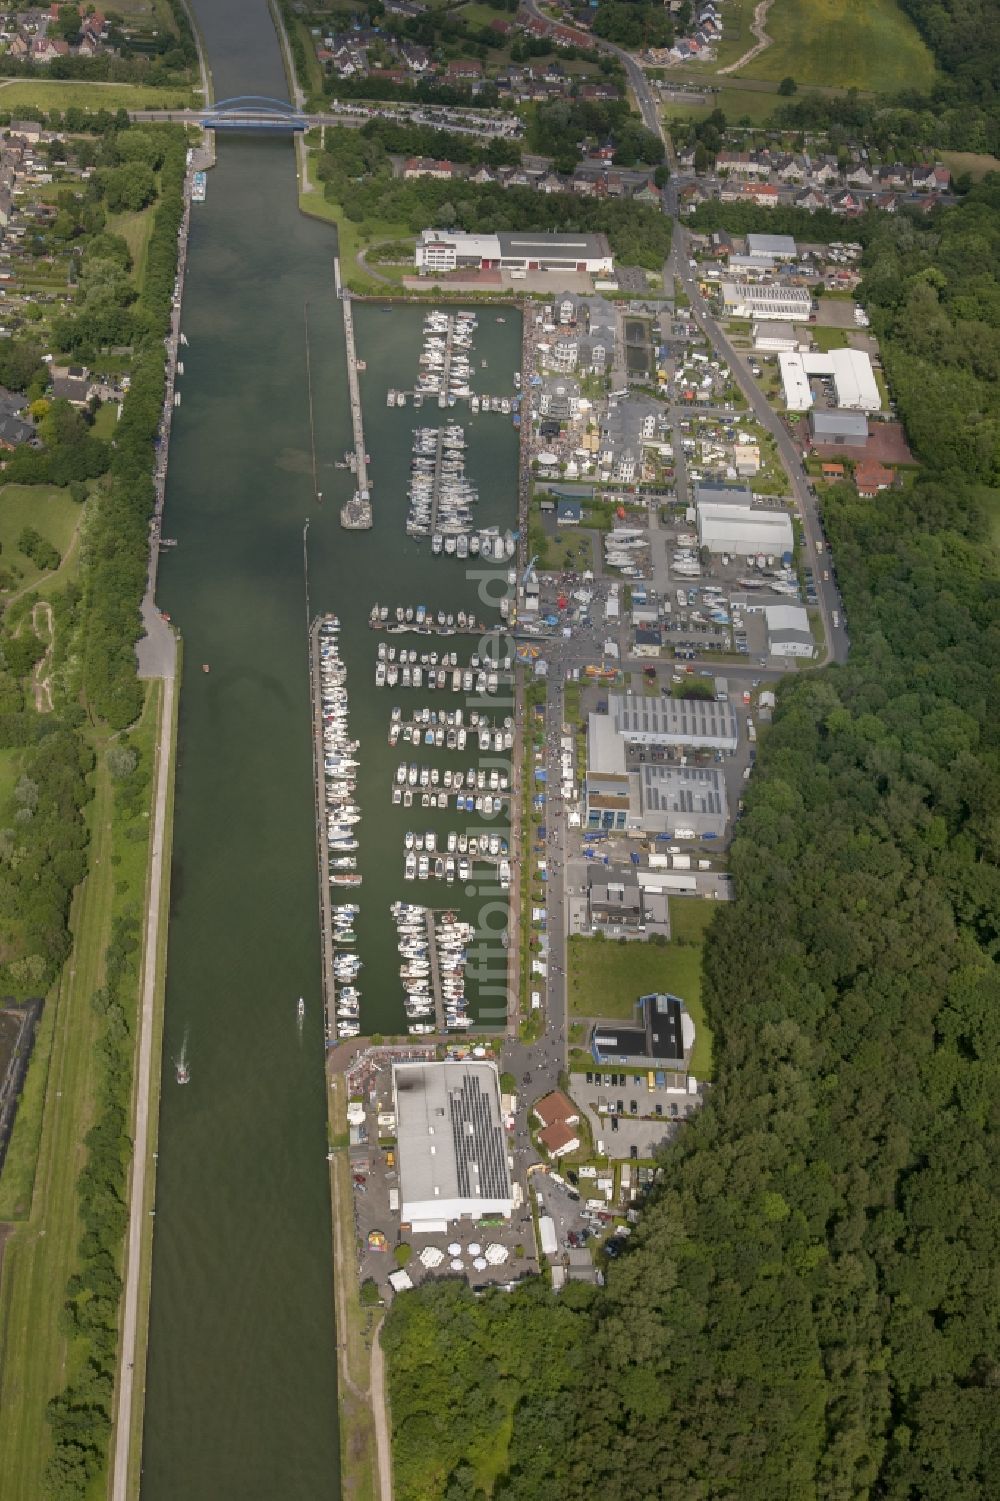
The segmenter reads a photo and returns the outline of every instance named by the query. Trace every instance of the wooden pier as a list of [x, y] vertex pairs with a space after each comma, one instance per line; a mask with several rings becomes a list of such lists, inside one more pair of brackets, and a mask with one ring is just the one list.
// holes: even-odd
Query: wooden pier
[[325, 791], [321, 665], [319, 637], [322, 617], [318, 617], [311, 622], [309, 629], [310, 674], [313, 712], [313, 747], [314, 779], [322, 968], [322, 983], [326, 1046], [334, 1047], [338, 1040], [336, 1012], [336, 986], [333, 970], [334, 953], [329, 854], [326, 832], [326, 802]]
[[433, 1002], [434, 1006], [435, 1022], [438, 1033], [445, 1033], [443, 999], [436, 943], [434, 911], [428, 907], [425, 917], [428, 938]]
[[363, 417], [358, 377], [358, 365], [353, 324], [353, 314], [349, 290], [343, 287], [340, 272], [339, 257], [334, 257], [335, 287], [343, 312], [349, 392], [355, 459], [354, 471], [357, 479], [357, 492], [354, 498], [343, 507], [341, 513], [341, 524], [347, 529], [366, 529], [372, 526], [373, 518], [363, 426]]

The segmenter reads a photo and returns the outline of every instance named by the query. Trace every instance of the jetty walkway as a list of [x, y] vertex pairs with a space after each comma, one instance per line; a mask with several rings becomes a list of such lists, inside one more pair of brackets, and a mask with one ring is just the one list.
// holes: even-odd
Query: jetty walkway
[[354, 498], [343, 507], [341, 513], [341, 524], [347, 529], [368, 529], [374, 524], [368, 475], [368, 461], [363, 429], [363, 416], [358, 377], [358, 368], [350, 291], [342, 285], [339, 258], [334, 257], [335, 287], [343, 312], [349, 392], [355, 459], [354, 468], [357, 481], [357, 492]]

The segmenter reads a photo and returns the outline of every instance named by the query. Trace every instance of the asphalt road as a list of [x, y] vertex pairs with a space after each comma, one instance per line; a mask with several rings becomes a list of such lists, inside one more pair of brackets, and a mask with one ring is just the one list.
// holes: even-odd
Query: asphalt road
[[[804, 524], [806, 560], [813, 569], [820, 609], [828, 644], [828, 661], [845, 662], [849, 643], [843, 619], [843, 608], [834, 580], [824, 582], [823, 574], [828, 562], [826, 551], [820, 553], [816, 544], [823, 538], [817, 502], [805, 478], [801, 458], [784, 424], [772, 408], [750, 374], [745, 356], [736, 351], [710, 310], [699, 289], [695, 273], [689, 263], [686, 229], [676, 220], [671, 251], [664, 270], [664, 285], [669, 288], [677, 278], [690, 302], [690, 314], [721, 358], [729, 365], [734, 378], [748, 400], [750, 410], [760, 425], [774, 436], [781, 459], [788, 473], [795, 503]], [[840, 624], [835, 628], [832, 617], [835, 610], [839, 612]]]

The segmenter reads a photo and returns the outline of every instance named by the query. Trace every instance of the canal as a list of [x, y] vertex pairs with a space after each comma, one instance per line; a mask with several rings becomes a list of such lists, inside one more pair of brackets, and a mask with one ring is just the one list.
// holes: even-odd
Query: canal
[[[288, 139], [220, 137], [206, 203], [194, 206], [184, 306], [185, 370], [172, 438], [164, 529], [178, 541], [161, 566], [159, 596], [184, 640], [142, 1487], [143, 1501], [311, 1501], [338, 1496], [339, 1451], [308, 674], [305, 525], [311, 610], [336, 610], [343, 619], [354, 734], [362, 739], [361, 918], [358, 928], [365, 1030], [400, 1028], [403, 1013], [387, 903], [402, 895], [403, 831], [435, 825], [390, 805], [391, 772], [403, 754], [386, 743], [390, 706], [433, 701], [373, 688], [378, 638], [366, 624], [374, 601], [477, 607], [478, 584], [455, 560], [433, 559], [402, 531], [414, 411], [385, 409], [386, 388], [415, 380], [422, 322], [420, 309], [358, 309], [358, 339], [377, 524], [368, 534], [346, 534], [337, 522], [352, 477], [334, 466], [350, 444], [342, 322], [333, 290], [334, 231], [297, 212], [293, 147]], [[264, 0], [198, 0], [196, 11], [219, 99], [244, 94], [287, 96], [276, 40]], [[493, 415], [470, 419], [469, 471], [482, 489], [481, 524], [514, 524], [517, 438], [507, 418]], [[475, 358], [488, 361], [478, 386], [508, 394], [519, 351], [519, 318], [500, 324], [484, 310]], [[192, 1080], [178, 1087], [173, 1062], [185, 1044]], [[308, 1004], [301, 1036], [295, 1018], [300, 994]], [[456, 892], [471, 914], [478, 897]], [[423, 410], [432, 425], [447, 414]]]

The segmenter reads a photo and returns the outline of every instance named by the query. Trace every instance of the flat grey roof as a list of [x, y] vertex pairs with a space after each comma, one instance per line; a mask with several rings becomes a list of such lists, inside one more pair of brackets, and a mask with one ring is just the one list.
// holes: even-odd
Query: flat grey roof
[[550, 254], [557, 252], [583, 259], [608, 257], [611, 253], [608, 238], [603, 234], [580, 233], [576, 234], [562, 233], [529, 232], [523, 233], [502, 231], [497, 234], [502, 255], [515, 255]]
[[656, 765], [645, 764], [640, 768], [643, 810], [682, 814], [694, 817], [708, 815], [724, 818], [726, 811], [726, 799], [724, 778], [716, 768], [708, 768]]
[[868, 437], [868, 422], [865, 413], [845, 410], [832, 411], [828, 410], [813, 410], [810, 415], [810, 421], [813, 432], [839, 436], [847, 436]]

